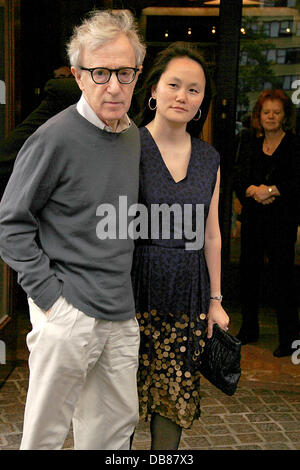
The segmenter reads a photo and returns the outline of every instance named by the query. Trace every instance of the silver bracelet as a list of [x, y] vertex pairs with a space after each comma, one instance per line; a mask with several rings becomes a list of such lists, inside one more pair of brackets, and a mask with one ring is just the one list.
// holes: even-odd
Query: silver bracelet
[[212, 296], [211, 295], [210, 300], [215, 300], [222, 301], [223, 297], [224, 296], [221, 295], [217, 296]]

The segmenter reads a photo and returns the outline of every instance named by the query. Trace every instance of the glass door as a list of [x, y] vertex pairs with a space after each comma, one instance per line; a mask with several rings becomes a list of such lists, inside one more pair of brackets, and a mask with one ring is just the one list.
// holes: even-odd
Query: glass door
[[[300, 0], [259, 0], [250, 5], [243, 5], [240, 44], [240, 51], [238, 75], [238, 86], [236, 120], [236, 129], [237, 135], [242, 128], [248, 126], [252, 110], [260, 93], [265, 89], [275, 88], [284, 90], [291, 98], [296, 109], [296, 133], [300, 134]], [[240, 254], [240, 230], [241, 224], [239, 218], [241, 210], [241, 204], [233, 193], [233, 210], [231, 240], [231, 261], [238, 262]], [[300, 234], [298, 230], [298, 241], [296, 247], [296, 264], [300, 266]]]
[[[202, 54], [211, 71], [213, 77], [214, 76], [216, 67], [216, 59], [219, 35], [219, 2], [213, 2], [207, 1], [202, 3], [201, 7], [193, 6], [192, 1], [189, 6], [179, 6], [187, 2], [177, 2], [177, 6], [153, 6], [154, 2], [150, 2], [151, 6], [143, 8], [139, 19], [141, 30], [144, 36], [147, 46], [147, 53], [144, 65], [144, 70], [146, 73], [148, 66], [152, 63], [155, 56], [160, 50], [166, 47], [171, 43], [177, 41], [186, 41], [194, 44]], [[202, 132], [202, 138], [208, 142], [212, 143], [213, 138], [212, 125], [212, 111], [211, 109]]]

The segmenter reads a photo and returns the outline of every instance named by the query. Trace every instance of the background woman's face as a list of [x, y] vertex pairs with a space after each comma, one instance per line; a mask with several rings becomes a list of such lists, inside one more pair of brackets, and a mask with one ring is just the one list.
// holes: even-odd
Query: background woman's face
[[157, 85], [152, 91], [152, 95], [156, 100], [157, 107], [156, 112], [159, 116], [170, 121], [180, 123], [186, 123], [193, 119], [202, 103], [205, 91], [205, 77], [204, 72], [200, 64], [194, 60], [187, 57], [173, 58], [169, 63], [165, 71], [161, 76]]
[[283, 105], [281, 101], [276, 99], [275, 100], [267, 99], [263, 103], [260, 115], [260, 120], [261, 124], [265, 131], [276, 131], [281, 129], [283, 124], [284, 116], [284, 110]]

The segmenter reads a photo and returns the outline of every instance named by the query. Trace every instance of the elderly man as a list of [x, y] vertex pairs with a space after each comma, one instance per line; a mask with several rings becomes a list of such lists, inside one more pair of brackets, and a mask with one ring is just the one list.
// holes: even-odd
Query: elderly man
[[133, 18], [129, 12], [94, 12], [75, 30], [68, 46], [71, 69], [82, 92], [79, 102], [49, 119], [26, 141], [19, 154], [0, 206], [1, 241], [1, 256], [18, 274], [18, 279], [28, 296], [32, 330], [28, 335], [30, 378], [26, 405], [21, 449], [61, 449], [73, 418], [75, 449], [128, 449], [130, 437], [138, 420], [138, 404], [136, 384], [136, 375], [138, 364], [139, 330], [136, 320], [130, 278], [133, 243], [128, 237], [117, 239], [96, 236], [101, 204], [116, 206], [120, 195], [126, 195], [129, 206], [137, 201], [140, 145], [137, 128], [127, 115], [136, 81], [145, 55], [145, 48], [139, 38]]

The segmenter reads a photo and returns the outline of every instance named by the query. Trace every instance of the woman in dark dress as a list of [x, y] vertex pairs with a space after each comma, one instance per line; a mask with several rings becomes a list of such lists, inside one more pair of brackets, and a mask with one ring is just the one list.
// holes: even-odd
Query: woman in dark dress
[[[133, 284], [141, 333], [140, 362], [138, 381], [141, 419], [151, 419], [151, 449], [178, 449], [182, 428], [189, 428], [200, 413], [199, 367], [206, 336], [211, 337], [213, 324], [218, 323], [221, 328], [227, 329], [229, 319], [221, 304], [220, 267], [221, 240], [218, 220], [219, 176], [219, 155], [212, 146], [191, 134], [198, 136], [208, 111], [211, 93], [209, 80], [205, 65], [195, 49], [184, 43], [175, 43], [159, 54], [144, 86], [151, 117], [143, 116], [140, 130], [142, 150], [140, 173], [140, 202], [148, 211], [148, 234], [137, 241], [133, 264]], [[161, 211], [161, 220], [157, 215], [158, 207]]]
[[241, 217], [241, 282], [242, 326], [238, 336], [243, 344], [259, 340], [258, 306], [259, 302], [260, 279], [266, 254], [270, 267], [270, 273], [272, 281], [274, 306], [276, 310], [279, 336], [279, 344], [273, 355], [279, 357], [291, 355], [294, 350], [292, 344], [299, 336], [299, 327], [297, 303], [293, 276], [295, 249], [295, 244], [297, 237], [297, 229], [300, 218], [299, 210], [300, 192], [300, 138], [291, 131], [294, 124], [295, 109], [291, 100], [282, 90], [265, 90], [260, 95], [252, 113], [252, 128], [249, 132], [249, 139], [243, 139], [240, 149], [234, 179], [235, 191], [243, 207]]

